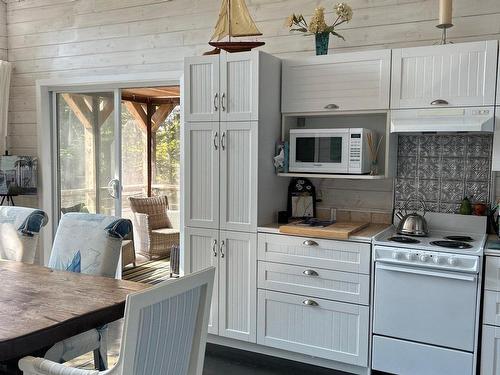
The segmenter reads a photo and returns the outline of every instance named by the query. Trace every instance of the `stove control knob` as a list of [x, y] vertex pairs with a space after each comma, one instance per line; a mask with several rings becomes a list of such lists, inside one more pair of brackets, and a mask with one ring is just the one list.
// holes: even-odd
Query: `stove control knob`
[[457, 266], [459, 264], [459, 260], [458, 259], [454, 257], [450, 257], [448, 260], [448, 264], [451, 266]]
[[427, 262], [429, 258], [430, 257], [426, 254], [421, 254], [419, 258], [420, 261], [423, 262]]
[[435, 256], [433, 260], [435, 264], [439, 264], [438, 265], [443, 263], [445, 260], [444, 258], [437, 256]]
[[407, 256], [407, 260], [410, 261], [414, 261], [418, 260], [418, 255], [414, 253], [408, 253]]
[[393, 252], [392, 257], [394, 258], [392, 259], [398, 260], [402, 258], [403, 258], [404, 254], [401, 252]]

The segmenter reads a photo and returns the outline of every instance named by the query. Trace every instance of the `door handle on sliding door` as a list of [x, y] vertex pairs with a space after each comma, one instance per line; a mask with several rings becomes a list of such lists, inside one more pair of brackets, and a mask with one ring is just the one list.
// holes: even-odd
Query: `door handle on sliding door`
[[117, 179], [113, 179], [109, 181], [108, 186], [108, 193], [112, 198], [117, 199], [119, 198], [120, 194], [120, 181]]

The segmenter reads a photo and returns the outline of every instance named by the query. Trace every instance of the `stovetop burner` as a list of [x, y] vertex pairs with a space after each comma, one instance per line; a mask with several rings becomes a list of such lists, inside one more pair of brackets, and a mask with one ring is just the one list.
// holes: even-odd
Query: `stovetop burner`
[[471, 242], [475, 240], [471, 237], [469, 236], [451, 235], [453, 236], [449, 236], [443, 237], [447, 240], [463, 242]]
[[416, 239], [408, 237], [400, 236], [394, 236], [387, 239], [390, 241], [397, 242], [401, 243], [414, 244], [420, 243], [420, 241]]
[[468, 244], [469, 243], [459, 241], [443, 240], [439, 240], [437, 241], [431, 241], [430, 244], [433, 245], [441, 247], [457, 249], [467, 249], [472, 248], [472, 245]]

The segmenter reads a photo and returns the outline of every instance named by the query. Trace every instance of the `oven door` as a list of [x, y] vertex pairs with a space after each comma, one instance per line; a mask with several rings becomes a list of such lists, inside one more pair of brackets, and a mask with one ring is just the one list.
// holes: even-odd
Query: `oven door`
[[374, 326], [374, 333], [384, 336], [472, 352], [474, 348], [475, 336], [477, 282], [477, 275], [387, 264], [377, 261], [375, 269]]
[[348, 151], [349, 131], [345, 129], [317, 129], [315, 130], [306, 130], [302, 132], [290, 132], [290, 160], [289, 171], [294, 172], [325, 173], [349, 173]]

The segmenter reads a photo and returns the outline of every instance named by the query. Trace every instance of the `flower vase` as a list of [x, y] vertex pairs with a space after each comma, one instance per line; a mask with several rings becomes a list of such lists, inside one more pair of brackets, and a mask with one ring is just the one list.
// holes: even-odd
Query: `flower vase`
[[316, 33], [315, 35], [316, 51], [316, 55], [327, 55], [328, 53], [329, 41], [330, 33], [328, 32], [325, 32], [321, 33]]
[[371, 164], [370, 175], [373, 176], [379, 175], [378, 174], [378, 160], [372, 160]]

